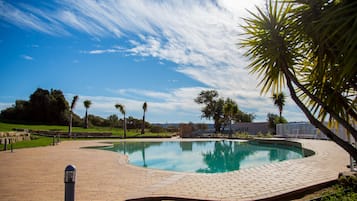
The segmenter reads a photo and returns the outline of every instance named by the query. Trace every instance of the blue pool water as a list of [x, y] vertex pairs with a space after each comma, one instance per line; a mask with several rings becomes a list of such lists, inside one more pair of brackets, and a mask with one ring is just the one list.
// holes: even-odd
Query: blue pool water
[[167, 142], [122, 142], [113, 144], [113, 146], [101, 147], [99, 149], [114, 151], [119, 153], [128, 155], [129, 163], [137, 166], [158, 169], [183, 172], [216, 173], [227, 172], [260, 165], [281, 161], [300, 158], [304, 157], [302, 148], [272, 144], [263, 144], [247, 142], [222, 140], [220, 141], [205, 141], [181, 142], [177, 141]]

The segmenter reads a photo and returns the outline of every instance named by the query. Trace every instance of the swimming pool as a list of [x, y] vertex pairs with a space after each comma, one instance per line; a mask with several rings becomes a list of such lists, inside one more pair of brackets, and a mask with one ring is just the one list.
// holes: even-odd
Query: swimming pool
[[112, 151], [128, 155], [129, 163], [136, 166], [173, 171], [185, 172], [208, 173], [219, 173], [232, 171], [286, 160], [304, 158], [304, 149], [300, 147], [283, 145], [282, 144], [260, 143], [248, 141], [237, 141], [219, 140], [217, 141], [174, 141], [152, 142], [131, 142], [125, 141], [117, 143], [107, 147], [99, 147], [99, 149]]

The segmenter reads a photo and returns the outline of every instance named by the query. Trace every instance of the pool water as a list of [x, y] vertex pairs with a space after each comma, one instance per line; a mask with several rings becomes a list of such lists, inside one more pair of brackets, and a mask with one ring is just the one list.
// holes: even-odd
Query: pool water
[[195, 141], [145, 142], [122, 142], [113, 144], [113, 146], [101, 147], [100, 149], [112, 151], [128, 155], [129, 163], [137, 166], [164, 170], [184, 172], [211, 173], [216, 173], [227, 172], [266, 164], [281, 161], [300, 158], [304, 157], [303, 149], [295, 147], [278, 145], [253, 143], [248, 142], [220, 140], [222, 141]]

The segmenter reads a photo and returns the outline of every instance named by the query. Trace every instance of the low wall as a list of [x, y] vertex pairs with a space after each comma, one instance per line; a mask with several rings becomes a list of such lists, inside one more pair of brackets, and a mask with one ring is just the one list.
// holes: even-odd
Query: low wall
[[5, 144], [6, 141], [6, 144], [13, 143], [26, 140], [31, 140], [31, 134], [25, 131], [21, 132], [11, 131], [13, 132], [0, 132], [0, 144]]
[[[71, 137], [85, 138], [90, 137], [99, 137], [97, 138], [104, 137], [108, 137], [112, 136], [112, 133], [108, 132], [72, 132], [72, 136]], [[31, 133], [43, 136], [52, 137], [54, 136], [64, 138], [70, 137], [68, 132], [52, 131], [46, 131], [30, 130]]]

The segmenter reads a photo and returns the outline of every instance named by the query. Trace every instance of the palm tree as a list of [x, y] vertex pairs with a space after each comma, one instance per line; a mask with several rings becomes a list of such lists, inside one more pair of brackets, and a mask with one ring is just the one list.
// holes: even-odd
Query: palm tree
[[238, 107], [237, 105], [232, 99], [228, 98], [227, 99], [224, 104], [223, 111], [224, 115], [227, 119], [229, 124], [229, 138], [233, 137], [232, 136], [232, 119], [237, 115], [238, 111]]
[[145, 114], [147, 110], [147, 102], [144, 102], [143, 107], [142, 105], [143, 111], [143, 118], [142, 125], [141, 134], [144, 134], [145, 132]]
[[279, 111], [279, 115], [280, 119], [282, 118], [282, 114], [283, 108], [285, 105], [285, 99], [286, 97], [284, 93], [282, 92], [278, 93], [274, 93], [272, 97], [273, 101], [274, 101], [274, 105], [278, 107]]
[[126, 113], [124, 105], [120, 104], [115, 104], [115, 108], [119, 110], [122, 115], [123, 113], [124, 119], [123, 125], [124, 133], [124, 138], [126, 138], [126, 119], [125, 115]]
[[73, 136], [72, 135], [72, 123], [73, 115], [73, 111], [75, 107], [76, 102], [77, 102], [79, 97], [77, 95], [73, 97], [70, 109], [70, 113], [69, 128], [69, 137]]
[[[326, 135], [349, 153], [357, 161], [357, 149], [334, 133], [322, 123], [328, 113], [330, 121], [336, 120], [357, 140], [357, 131], [349, 122], [350, 118], [357, 120], [355, 103], [356, 91], [356, 60], [350, 55], [356, 55], [355, 47], [357, 46], [356, 41], [356, 32], [350, 30], [349, 26], [357, 27], [356, 23], [345, 24], [344, 16], [350, 23], [356, 19], [356, 12], [353, 11], [357, 4], [353, 1], [341, 1], [337, 3], [333, 1], [292, 1], [288, 2], [297, 2], [298, 6], [284, 3], [280, 4], [276, 0], [274, 4], [270, 1], [265, 12], [258, 8], [258, 14], [250, 13], [253, 17], [245, 19], [246, 23], [243, 27], [247, 36], [240, 45], [248, 48], [246, 54], [252, 61], [250, 65], [251, 73], [255, 73], [262, 77], [260, 84], [263, 85], [261, 92], [265, 93], [271, 89], [273, 93], [281, 92], [283, 86], [287, 84], [291, 97], [313, 125], [317, 127]], [[332, 24], [324, 20], [326, 16], [336, 23]], [[343, 77], [348, 72], [351, 76]], [[335, 96], [331, 91], [339, 94]], [[315, 118], [316, 113], [320, 119]]]
[[85, 126], [83, 127], [88, 128], [88, 115], [87, 111], [91, 105], [93, 103], [89, 100], [85, 100], [83, 103], [85, 108], [86, 108], [85, 117]]

